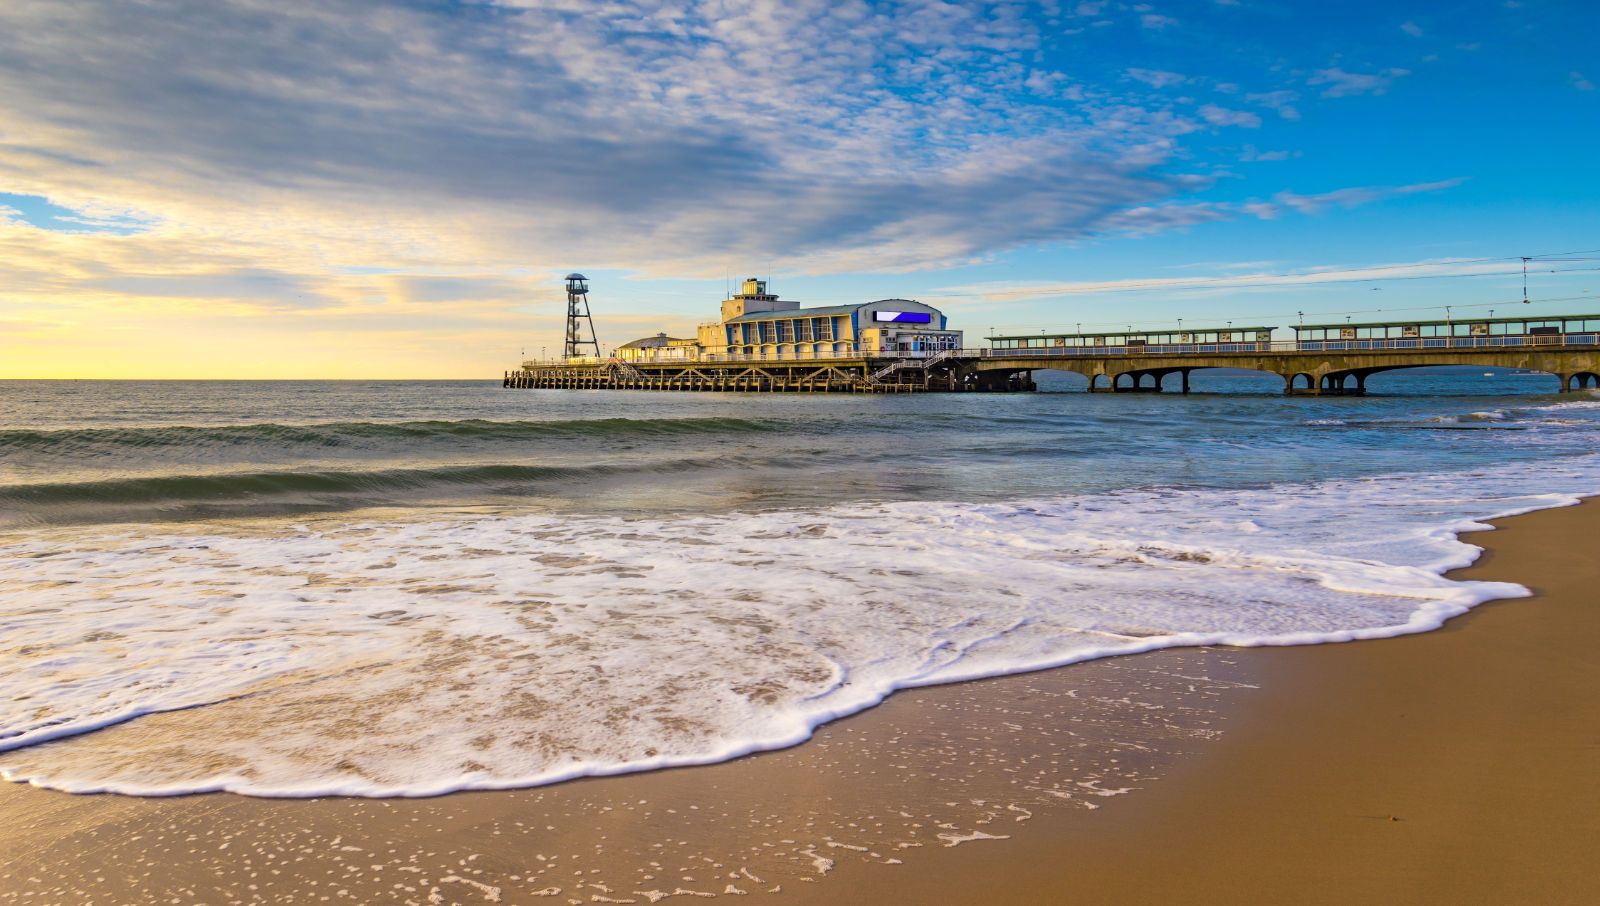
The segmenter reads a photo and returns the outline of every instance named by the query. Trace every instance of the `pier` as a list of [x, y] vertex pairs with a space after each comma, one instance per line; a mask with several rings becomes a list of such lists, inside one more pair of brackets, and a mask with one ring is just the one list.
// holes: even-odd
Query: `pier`
[[567, 315], [561, 357], [526, 361], [502, 375], [505, 388], [534, 389], [805, 393], [1023, 392], [1038, 389], [1033, 374], [1044, 369], [1083, 374], [1090, 392], [1190, 392], [1192, 372], [1210, 368], [1240, 369], [1277, 375], [1287, 395], [1362, 395], [1373, 374], [1408, 368], [1459, 365], [1551, 373], [1559, 378], [1561, 392], [1600, 386], [1600, 314], [1534, 315], [1494, 318], [1446, 319], [1295, 325], [1292, 340], [1277, 340], [1275, 326], [1176, 327], [1156, 330], [1020, 334], [988, 337], [988, 347], [971, 348], [939, 309], [913, 299], [891, 298], [853, 304], [807, 307], [770, 291], [767, 281], [751, 276], [721, 304], [720, 320], [701, 324], [692, 338], [660, 333], [624, 343], [603, 357], [590, 311], [588, 279], [579, 272], [565, 277]]
[[1446, 365], [1543, 372], [1557, 376], [1562, 392], [1600, 387], [1600, 314], [1527, 318], [1296, 326], [1294, 340], [1272, 340], [1272, 327], [1105, 334], [1033, 334], [991, 338], [989, 347], [929, 351], [907, 350], [821, 354], [804, 351], [751, 355], [728, 353], [673, 360], [578, 359], [563, 361], [530, 361], [504, 375], [505, 388], [828, 393], [1012, 392], [1035, 390], [1034, 371], [1072, 371], [1087, 378], [1089, 392], [1189, 392], [1192, 372], [1209, 368], [1241, 369], [1277, 375], [1287, 395], [1362, 395], [1371, 375], [1394, 370]]

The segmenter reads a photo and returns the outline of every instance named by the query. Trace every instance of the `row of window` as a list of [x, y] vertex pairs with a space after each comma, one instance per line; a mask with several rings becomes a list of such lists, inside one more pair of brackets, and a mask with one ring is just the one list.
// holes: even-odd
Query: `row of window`
[[997, 349], [1015, 349], [1073, 347], [1118, 347], [1132, 345], [1176, 345], [1267, 342], [1271, 340], [1271, 330], [1249, 331], [1237, 330], [1193, 333], [1089, 336], [1049, 336], [991, 339], [991, 346]]
[[734, 333], [731, 340], [734, 344], [761, 344], [825, 341], [832, 341], [835, 337], [833, 319], [825, 317], [752, 322], [729, 325]]
[[[1600, 332], [1600, 319], [1548, 319], [1517, 322], [1458, 322], [1445, 324], [1316, 326], [1296, 328], [1296, 339], [1309, 341], [1509, 336]], [[1094, 336], [1051, 336], [995, 338], [990, 341], [994, 349], [1036, 349], [1062, 347], [1115, 347], [1149, 345], [1185, 345], [1268, 342], [1272, 339], [1271, 330], [1238, 330], [1217, 332]]]
[[1443, 324], [1389, 325], [1360, 326], [1356, 325], [1304, 328], [1297, 328], [1297, 338], [1305, 340], [1370, 339], [1406, 339], [1415, 338], [1536, 335], [1546, 333], [1583, 333], [1600, 331], [1600, 319], [1548, 319], [1517, 322], [1456, 322]]

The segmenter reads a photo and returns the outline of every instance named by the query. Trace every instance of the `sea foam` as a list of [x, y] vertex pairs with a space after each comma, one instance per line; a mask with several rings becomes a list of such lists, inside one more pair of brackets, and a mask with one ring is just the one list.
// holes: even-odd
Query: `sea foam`
[[411, 796], [534, 785], [583, 776], [710, 762], [803, 741], [820, 723], [870, 707], [899, 688], [1004, 674], [1178, 645], [1287, 645], [1374, 638], [1425, 631], [1487, 599], [1525, 594], [1521, 586], [1442, 578], [1477, 554], [1456, 536], [1495, 516], [1570, 503], [1600, 488], [1600, 456], [1458, 473], [1282, 484], [1250, 490], [1158, 488], [1004, 503], [861, 503], [796, 510], [634, 518], [516, 512], [465, 512], [137, 527], [61, 528], [0, 536], [0, 661], [0, 775], [65, 791], [161, 795], [220, 789], [265, 796]]

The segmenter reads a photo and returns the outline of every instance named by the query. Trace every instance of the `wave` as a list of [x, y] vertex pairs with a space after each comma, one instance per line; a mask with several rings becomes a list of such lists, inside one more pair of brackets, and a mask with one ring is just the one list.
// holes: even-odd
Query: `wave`
[[0, 488], [0, 503], [22, 504], [192, 502], [302, 494], [339, 494], [381, 491], [400, 491], [452, 485], [488, 486], [503, 485], [508, 487], [536, 482], [599, 477], [631, 473], [665, 474], [718, 464], [722, 461], [672, 460], [637, 466], [599, 464], [577, 467], [550, 467], [498, 464], [362, 471], [268, 472], [158, 476], [79, 482], [26, 484]]
[[501, 421], [478, 419], [393, 422], [343, 422], [296, 424], [263, 423], [242, 425], [81, 428], [47, 430], [0, 430], [0, 457], [9, 452], [50, 452], [86, 456], [123, 454], [129, 451], [260, 446], [299, 448], [325, 448], [391, 442], [490, 440], [521, 441], [540, 439], [659, 437], [718, 434], [752, 434], [786, 430], [786, 423], [775, 420], [717, 417], [634, 419], [625, 418]]
[[672, 482], [670, 476], [732, 468], [793, 467], [798, 463], [786, 457], [700, 456], [548, 466], [499, 463], [363, 470], [282, 470], [126, 477], [0, 486], [0, 530], [31, 526], [227, 518], [352, 510], [370, 507], [410, 507], [469, 502], [494, 505], [545, 497], [569, 497], [579, 488], [641, 481]]
[[1531, 471], [1511, 465], [1461, 473], [1281, 484], [1254, 491], [1161, 488], [1003, 503], [844, 504], [795, 510], [634, 518], [543, 514], [468, 515], [395, 521], [329, 520], [242, 531], [232, 528], [58, 530], [0, 541], [0, 580], [11, 590], [0, 604], [0, 656], [21, 667], [0, 674], [0, 777], [68, 791], [167, 794], [220, 790], [271, 796], [416, 795], [540, 784], [576, 777], [716, 761], [803, 741], [819, 724], [872, 706], [897, 689], [991, 676], [1173, 646], [1308, 644], [1424, 632], [1484, 600], [1527, 593], [1515, 584], [1452, 581], [1441, 575], [1477, 554], [1456, 536], [1493, 516], [1570, 503], [1600, 488], [1600, 457], [1585, 456]]

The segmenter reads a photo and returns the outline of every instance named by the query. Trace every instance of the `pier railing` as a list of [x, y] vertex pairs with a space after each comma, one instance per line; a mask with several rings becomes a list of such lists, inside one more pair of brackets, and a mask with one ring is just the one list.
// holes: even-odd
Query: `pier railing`
[[678, 365], [832, 361], [853, 358], [896, 359], [910, 363], [920, 360], [1007, 358], [1197, 355], [1223, 354], [1498, 349], [1600, 348], [1600, 332], [1544, 335], [1522, 335], [1267, 341], [1252, 342], [1078, 346], [1035, 346], [999, 349], [991, 347], [936, 350], [887, 350], [857, 348], [841, 351], [788, 351], [765, 354], [724, 353], [682, 358], [626, 359], [611, 357], [585, 357], [581, 359], [526, 360], [522, 365], [528, 368], [617, 363], [621, 365], [654, 364]]
[[1260, 352], [1286, 353], [1376, 351], [1456, 350], [1465, 349], [1600, 347], [1600, 332], [1562, 334], [1396, 338], [1361, 338], [1330, 340], [1292, 340], [1226, 343], [1076, 346], [1035, 346], [1000, 349], [986, 348], [980, 351], [979, 357], [1054, 356], [1118, 356], [1228, 354]]

